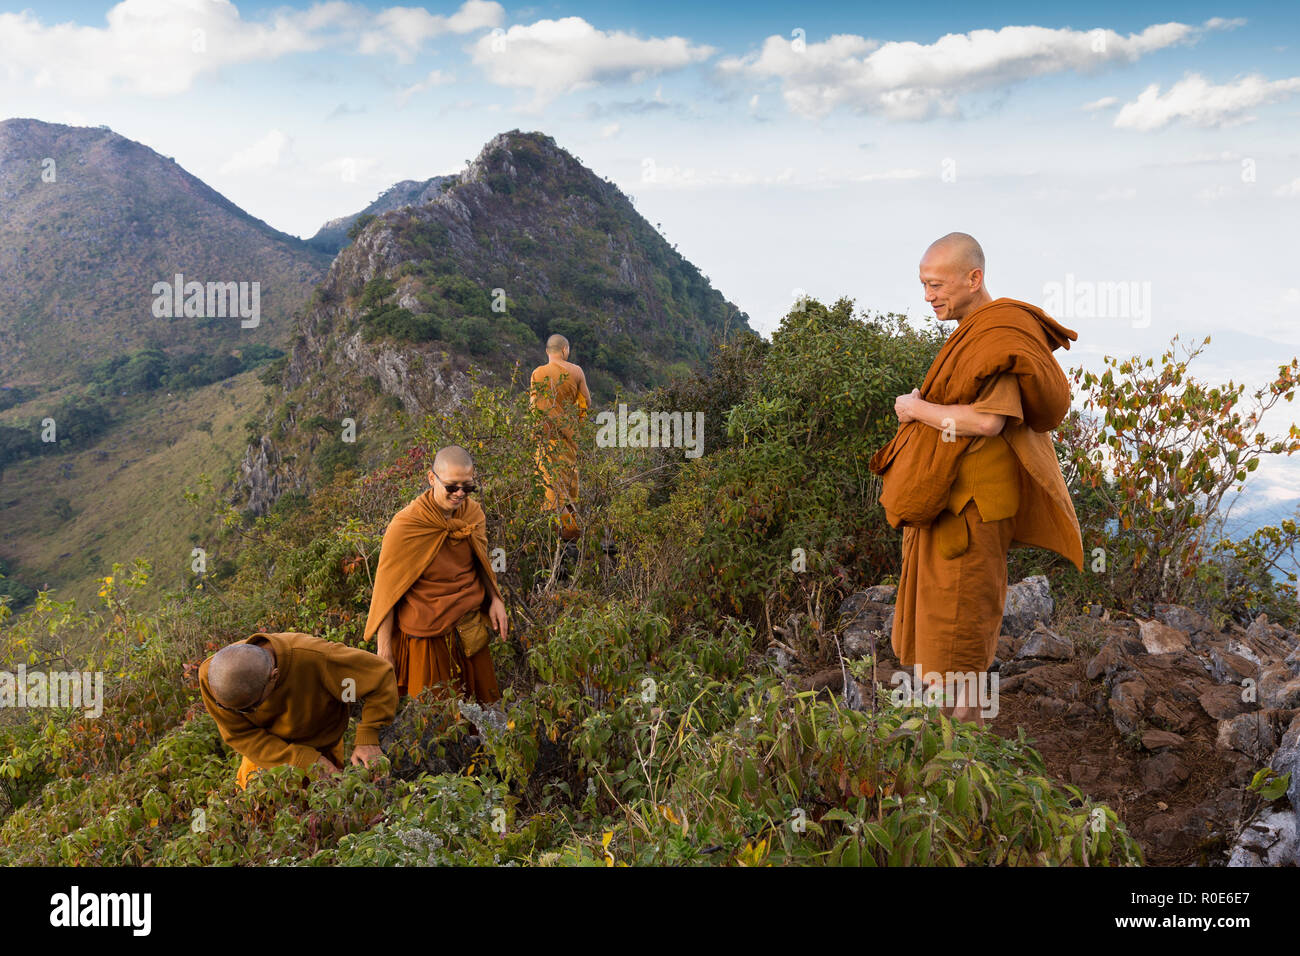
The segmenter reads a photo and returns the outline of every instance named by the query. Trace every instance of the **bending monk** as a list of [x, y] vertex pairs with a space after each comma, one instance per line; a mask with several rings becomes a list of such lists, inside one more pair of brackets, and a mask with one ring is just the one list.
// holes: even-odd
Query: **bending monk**
[[591, 398], [582, 367], [568, 361], [570, 346], [565, 336], [556, 334], [549, 337], [546, 347], [549, 362], [533, 370], [530, 380], [530, 404], [548, 414], [536, 455], [536, 465], [542, 477], [546, 493], [544, 511], [557, 513], [562, 539], [572, 541], [581, 536], [577, 518], [578, 480], [573, 420], [575, 408], [577, 420], [581, 420], [590, 405]]
[[[396, 514], [384, 534], [364, 639], [377, 634], [377, 654], [394, 666], [399, 694], [417, 696], [425, 687], [455, 685], [461, 695], [489, 705], [501, 698], [491, 659], [489, 627], [504, 641], [509, 627], [504, 602], [488, 557], [485, 515], [481, 506], [468, 496], [475, 488], [473, 458], [459, 445], [439, 449], [428, 473], [430, 488]], [[463, 646], [477, 635], [482, 647], [467, 656]]]
[[1062, 554], [1082, 570], [1082, 536], [1050, 434], [1069, 412], [1069, 383], [1051, 352], [1078, 337], [1035, 306], [1007, 298], [992, 299], [984, 285], [984, 254], [971, 236], [954, 232], [930, 245], [920, 263], [920, 278], [937, 318], [958, 321], [930, 368], [920, 389], [898, 397], [894, 407], [901, 426], [893, 439], [872, 458], [871, 469], [883, 477], [881, 501], [891, 526], [903, 526], [902, 563], [891, 642], [899, 659], [929, 685], [943, 681], [946, 715], [984, 725], [973, 694], [992, 663], [1001, 629], [1007, 581], [1006, 555], [1011, 545], [1040, 547]]
[[344, 761], [343, 740], [349, 717], [349, 702], [360, 701], [364, 705], [350, 762], [368, 765], [380, 753], [379, 734], [395, 717], [398, 695], [391, 665], [369, 652], [301, 633], [281, 633], [259, 633], [221, 649], [199, 666], [199, 682], [202, 698], [225, 743], [244, 756], [236, 778], [241, 790], [256, 771], [288, 763], [305, 770], [315, 764], [338, 774]]

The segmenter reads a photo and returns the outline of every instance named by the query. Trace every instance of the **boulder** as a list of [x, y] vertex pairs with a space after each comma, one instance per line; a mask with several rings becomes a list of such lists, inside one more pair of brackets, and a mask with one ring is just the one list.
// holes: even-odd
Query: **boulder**
[[1166, 751], [1150, 757], [1141, 765], [1140, 772], [1145, 787], [1149, 790], [1164, 790], [1182, 783], [1188, 779], [1190, 771], [1176, 754]]
[[1275, 737], [1271, 721], [1267, 712], [1260, 712], [1242, 714], [1219, 721], [1216, 744], [1220, 750], [1234, 750], [1253, 757], [1259, 757], [1273, 749], [1275, 745]]
[[1121, 733], [1128, 734], [1136, 732], [1139, 723], [1143, 715], [1147, 691], [1147, 685], [1139, 679], [1118, 684], [1111, 693], [1109, 704], [1114, 722]]
[[1230, 683], [1239, 685], [1246, 679], [1258, 679], [1258, 660], [1253, 662], [1250, 658], [1219, 646], [1211, 646], [1209, 653], [1209, 669], [1212, 677], [1219, 683]]
[[1198, 701], [1208, 716], [1217, 721], [1226, 719], [1244, 713], [1250, 708], [1242, 699], [1242, 689], [1236, 686], [1227, 684], [1210, 687], [1198, 696]]
[[1093, 658], [1086, 665], [1085, 673], [1088, 679], [1094, 680], [1102, 676], [1109, 677], [1122, 661], [1122, 654], [1116, 641], [1112, 640], [1107, 642]]
[[1187, 714], [1170, 701], [1163, 697], [1157, 699], [1152, 706], [1151, 711], [1152, 719], [1162, 727], [1170, 731], [1177, 732], [1185, 730], [1190, 726], [1191, 721]]
[[877, 585], [869, 588], [862, 592], [865, 596], [867, 601], [886, 604], [891, 604], [895, 602], [897, 589], [894, 585]]
[[1140, 640], [1148, 654], [1165, 654], [1188, 650], [1190, 637], [1186, 632], [1162, 623], [1157, 620], [1148, 620], [1140, 623]]
[[1153, 609], [1157, 620], [1166, 625], [1184, 632], [1190, 636], [1215, 633], [1215, 629], [1211, 621], [1203, 615], [1196, 611], [1181, 605], [1165, 604], [1156, 604]]
[[1035, 575], [1008, 587], [1005, 600], [1002, 630], [1011, 635], [1019, 637], [1027, 636], [1036, 626], [1050, 622], [1054, 608], [1054, 602], [1051, 596], [1048, 580], [1045, 575]]
[[1056, 633], [1043, 625], [1039, 625], [1033, 630], [1016, 655], [1019, 659], [1038, 658], [1056, 660], [1070, 660], [1074, 655], [1074, 645], [1070, 638]]
[[847, 596], [841, 604], [838, 612], [841, 620], [850, 620], [855, 618], [870, 602], [866, 591], [858, 591]]
[[1277, 664], [1265, 669], [1259, 678], [1259, 702], [1264, 708], [1289, 710], [1300, 707], [1300, 678], [1292, 677], [1289, 667], [1284, 664]]
[[847, 627], [840, 638], [841, 651], [846, 659], [856, 659], [868, 656], [873, 653], [873, 649], [882, 639], [887, 642], [888, 638], [880, 638], [877, 629], [863, 623], [860, 619]]
[[1290, 811], [1268, 811], [1249, 823], [1239, 836], [1230, 853], [1228, 867], [1291, 866], [1300, 865], [1300, 840], [1297, 836], [1297, 823], [1295, 814]]
[[1178, 734], [1169, 731], [1154, 729], [1149, 729], [1143, 733], [1141, 740], [1142, 745], [1146, 750], [1157, 751], [1167, 748], [1176, 748], [1185, 745], [1185, 738]]
[[1287, 795], [1292, 807], [1300, 815], [1300, 715], [1295, 715], [1292, 720], [1270, 762], [1271, 768], [1280, 774], [1291, 773], [1290, 782]]

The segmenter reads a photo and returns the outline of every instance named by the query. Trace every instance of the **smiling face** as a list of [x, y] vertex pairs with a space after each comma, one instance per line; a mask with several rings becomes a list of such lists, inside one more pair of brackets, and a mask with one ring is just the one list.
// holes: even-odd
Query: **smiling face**
[[[460, 506], [467, 496], [462, 483], [473, 482], [475, 478], [473, 466], [458, 466], [449, 464], [444, 466], [436, 473], [431, 468], [428, 472], [428, 479], [433, 492], [434, 502], [448, 514]], [[461, 486], [454, 494], [449, 494], [446, 485]]]
[[972, 264], [970, 257], [960, 244], [940, 241], [929, 247], [921, 260], [919, 274], [923, 286], [925, 301], [930, 304], [939, 320], [959, 320], [988, 298], [983, 286], [983, 269]]

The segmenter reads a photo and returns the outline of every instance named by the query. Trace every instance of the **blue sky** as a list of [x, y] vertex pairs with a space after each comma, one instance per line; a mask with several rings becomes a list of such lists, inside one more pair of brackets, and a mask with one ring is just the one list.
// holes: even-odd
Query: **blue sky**
[[[761, 331], [771, 332], [799, 289], [828, 300], [847, 295], [868, 308], [927, 317], [915, 268], [927, 243], [951, 230], [972, 232], [986, 247], [990, 292], [1042, 303], [1066, 288], [1111, 299], [1110, 315], [1075, 296], [1056, 315], [1081, 338], [1060, 362], [1098, 368], [1102, 354], [1159, 355], [1176, 333], [1185, 341], [1214, 336], [1192, 370], [1203, 379], [1257, 383], [1300, 351], [1300, 281], [1294, 225], [1300, 214], [1300, 6], [1268, 3], [882, 4], [657, 2], [652, 4], [467, 2], [408, 7], [377, 3], [265, 4], [212, 0], [127, 0], [121, 4], [51, 3], [32, 9], [0, 4], [0, 115], [110, 127], [170, 157], [255, 215], [292, 234], [309, 236], [327, 219], [360, 209], [393, 182], [455, 171], [498, 131], [540, 129], [618, 185]], [[1260, 467], [1248, 503], [1272, 514], [1300, 503], [1300, 467], [1286, 460]], [[1296, 409], [1284, 404], [1265, 424], [1283, 434]]]

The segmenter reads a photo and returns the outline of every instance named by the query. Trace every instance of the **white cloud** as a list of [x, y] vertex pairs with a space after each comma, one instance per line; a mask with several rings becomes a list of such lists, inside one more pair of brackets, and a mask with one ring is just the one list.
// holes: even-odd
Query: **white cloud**
[[234, 64], [274, 60], [287, 55], [337, 47], [404, 58], [437, 33], [464, 33], [503, 20], [504, 10], [495, 2], [468, 0], [451, 17], [436, 17], [418, 9], [397, 7], [374, 11], [358, 3], [329, 0], [302, 10], [281, 7], [255, 22], [242, 19], [237, 6], [229, 0], [122, 0], [107, 11], [104, 26], [83, 26], [73, 22], [46, 25], [33, 12], [0, 13], [0, 75], [17, 95], [24, 86], [82, 96], [102, 97], [122, 92], [159, 96], [178, 94], [190, 89], [197, 77]]
[[279, 164], [282, 152], [289, 142], [288, 137], [276, 128], [268, 132], [261, 138], [233, 154], [219, 169], [221, 174], [241, 173], [274, 167]]
[[540, 20], [530, 25], [519, 25], [479, 38], [471, 47], [472, 60], [494, 84], [532, 90], [538, 106], [562, 94], [608, 82], [627, 81], [638, 82], [657, 73], [681, 69], [709, 58], [715, 51], [712, 47], [693, 44], [683, 37], [641, 39], [624, 31], [600, 31], [578, 16], [554, 20]]
[[373, 17], [372, 26], [361, 34], [358, 49], [362, 54], [393, 54], [401, 63], [409, 62], [427, 40], [450, 33], [462, 34], [495, 27], [504, 21], [505, 14], [502, 5], [488, 0], [467, 0], [457, 12], [450, 17], [432, 14], [420, 7], [394, 7], [383, 10]]
[[1092, 112], [1108, 108], [1118, 103], [1118, 97], [1105, 97], [1084, 104], [1082, 108], [1086, 111]]
[[1274, 195], [1286, 198], [1296, 198], [1300, 197], [1300, 177], [1279, 187], [1274, 191]]
[[621, 125], [617, 122], [604, 125], [600, 132], [601, 139], [608, 139], [617, 135], [621, 129]]
[[906, 40], [884, 43], [851, 34], [833, 35], [823, 42], [795, 43], [783, 36], [769, 36], [758, 53], [724, 59], [718, 66], [724, 74], [780, 80], [787, 106], [796, 113], [816, 118], [840, 107], [896, 119], [919, 120], [939, 114], [956, 115], [960, 96], [976, 90], [1003, 87], [1031, 77], [1071, 70], [1088, 71], [1108, 64], [1133, 62], [1147, 53], [1192, 40], [1205, 30], [1223, 28], [1170, 23], [1149, 26], [1140, 33], [1123, 36], [1112, 30], [1085, 31], [1027, 26], [1011, 26], [945, 35], [929, 45]]
[[357, 157], [347, 156], [333, 159], [317, 167], [316, 172], [320, 174], [342, 182], [354, 182], [368, 178], [379, 168], [379, 160], [372, 157]]
[[1205, 127], [1234, 125], [1254, 118], [1246, 114], [1252, 108], [1288, 98], [1291, 94], [1300, 90], [1300, 76], [1270, 82], [1260, 74], [1253, 74], [1222, 85], [1212, 84], [1199, 74], [1191, 74], [1176, 83], [1162, 95], [1159, 84], [1151, 84], [1132, 102], [1125, 104], [1115, 119], [1114, 126], [1145, 131], [1160, 128], [1176, 120], [1185, 120], [1194, 125]]
[[424, 80], [403, 89], [398, 94], [398, 102], [404, 104], [413, 96], [438, 86], [448, 85], [454, 82], [455, 76], [436, 69], [430, 72]]

